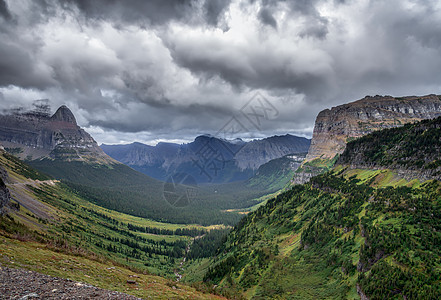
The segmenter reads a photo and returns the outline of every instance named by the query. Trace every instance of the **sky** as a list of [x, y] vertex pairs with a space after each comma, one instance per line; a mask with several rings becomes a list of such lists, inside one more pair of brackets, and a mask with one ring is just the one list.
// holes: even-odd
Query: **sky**
[[367, 95], [390, 95], [395, 96], [441, 94], [441, 2], [417, 0], [303, 0], [281, 1], [259, 0], [150, 0], [70, 0], [48, 1], [0, 0], [0, 110], [22, 107], [31, 109], [34, 100], [48, 99], [53, 111], [63, 103], [73, 111], [79, 124], [100, 143], [112, 144], [138, 142], [153, 144], [159, 141], [186, 142], [201, 134], [221, 135], [248, 139], [289, 133], [311, 138], [316, 115], [321, 110], [360, 99]]

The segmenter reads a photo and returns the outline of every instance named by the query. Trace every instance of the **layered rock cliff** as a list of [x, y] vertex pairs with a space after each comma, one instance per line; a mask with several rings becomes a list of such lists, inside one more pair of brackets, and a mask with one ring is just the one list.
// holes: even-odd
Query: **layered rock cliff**
[[78, 126], [75, 118], [73, 114], [67, 107], [63, 105], [52, 116], [35, 112], [16, 113], [0, 115], [0, 144], [6, 149], [23, 159], [33, 160], [46, 157], [71, 161], [111, 162], [113, 160], [105, 154], [90, 135]]
[[328, 159], [332, 158], [337, 154], [341, 154], [344, 150], [347, 142], [353, 139], [381, 129], [397, 127], [404, 125], [404, 124], [437, 117], [441, 115], [441, 96], [435, 95], [428, 95], [419, 97], [415, 96], [405, 97], [377, 96], [372, 97], [368, 96], [360, 100], [321, 111], [317, 116], [310, 148], [307, 156], [306, 161], [311, 161], [317, 158], [323, 158]]

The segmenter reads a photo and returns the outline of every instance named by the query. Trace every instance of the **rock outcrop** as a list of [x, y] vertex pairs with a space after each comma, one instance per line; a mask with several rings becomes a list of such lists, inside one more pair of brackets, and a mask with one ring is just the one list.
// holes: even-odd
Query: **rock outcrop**
[[[8, 174], [6, 170], [0, 165], [0, 179], [1, 179], [5, 182], [6, 182], [8, 178]], [[3, 151], [0, 151], [0, 155], [2, 152]]]
[[406, 97], [376, 96], [372, 97], [368, 96], [360, 100], [321, 111], [317, 116], [310, 148], [307, 156], [306, 161], [311, 161], [317, 158], [323, 158], [328, 159], [332, 158], [337, 154], [341, 154], [344, 150], [347, 142], [353, 139], [381, 129], [397, 127], [404, 125], [404, 124], [437, 117], [441, 115], [441, 96], [435, 95], [429, 95], [420, 97], [414, 96]]
[[0, 144], [7, 150], [13, 153], [23, 159], [31, 160], [48, 157], [54, 159], [60, 159], [68, 161], [78, 161], [109, 162], [114, 161], [105, 154], [92, 137], [85, 131], [79, 127], [73, 114], [67, 107], [63, 105], [52, 116], [36, 112], [16, 113], [0, 115]]
[[3, 215], [5, 212], [7, 204], [9, 203], [11, 198], [10, 193], [4, 182], [7, 178], [7, 173], [1, 165], [0, 167], [0, 215]]

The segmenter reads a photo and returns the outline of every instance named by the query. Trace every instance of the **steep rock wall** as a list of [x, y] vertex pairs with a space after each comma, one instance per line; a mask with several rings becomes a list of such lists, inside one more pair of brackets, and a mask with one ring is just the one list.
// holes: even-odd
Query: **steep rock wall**
[[332, 158], [337, 154], [341, 154], [344, 150], [347, 142], [353, 139], [381, 129], [397, 127], [404, 125], [404, 124], [437, 117], [441, 115], [441, 96], [435, 95], [428, 95], [419, 97], [415, 96], [403, 97], [379, 96], [367, 96], [360, 100], [321, 111], [317, 116], [310, 148], [307, 156], [306, 161], [310, 161], [318, 158]]

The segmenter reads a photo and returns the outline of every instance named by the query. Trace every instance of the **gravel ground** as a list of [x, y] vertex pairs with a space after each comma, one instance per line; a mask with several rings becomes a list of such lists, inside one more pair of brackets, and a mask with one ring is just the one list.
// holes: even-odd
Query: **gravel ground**
[[31, 300], [38, 299], [125, 299], [130, 300], [139, 298], [118, 292], [105, 290], [83, 283], [77, 282], [67, 279], [63, 279], [42, 274], [35, 272], [22, 269], [15, 269], [1, 266], [0, 269], [0, 299], [18, 299], [23, 300], [27, 299]]

